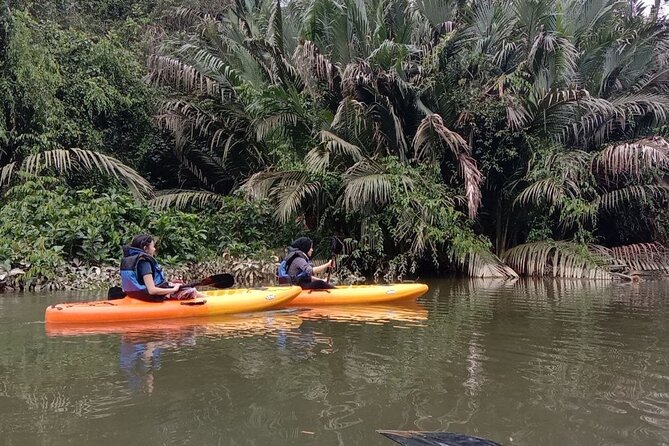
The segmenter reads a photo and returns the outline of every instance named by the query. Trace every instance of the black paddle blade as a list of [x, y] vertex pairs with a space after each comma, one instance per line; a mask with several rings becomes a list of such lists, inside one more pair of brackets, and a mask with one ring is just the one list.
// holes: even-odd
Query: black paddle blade
[[127, 295], [123, 291], [121, 287], [111, 287], [108, 291], [108, 297], [107, 295], [108, 300], [112, 300], [124, 298]]
[[477, 437], [449, 432], [411, 431], [377, 430], [377, 432], [398, 443], [405, 446], [503, 446], [498, 443], [492, 441]]
[[225, 272], [220, 274], [216, 274], [188, 284], [186, 286], [190, 287], [205, 286], [209, 286], [220, 289], [225, 288], [231, 288], [234, 284], [234, 276]]
[[331, 249], [332, 255], [339, 255], [343, 252], [344, 245], [338, 237], [334, 236], [332, 236], [331, 241]]

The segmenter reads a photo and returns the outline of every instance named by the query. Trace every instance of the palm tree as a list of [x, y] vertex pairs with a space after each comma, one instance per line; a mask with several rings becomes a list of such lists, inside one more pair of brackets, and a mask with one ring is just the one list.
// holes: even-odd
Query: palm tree
[[[150, 62], [153, 83], [171, 86], [176, 94], [165, 101], [158, 121], [176, 137], [176, 153], [207, 192], [172, 193], [160, 203], [206, 199], [213, 192], [227, 192], [241, 184], [247, 193], [274, 201], [278, 221], [287, 221], [302, 213], [322, 227], [356, 227], [345, 232], [371, 242], [373, 232], [384, 241], [393, 240], [394, 253], [408, 252], [416, 259], [447, 254], [476, 275], [497, 274], [510, 275], [477, 230], [493, 241], [492, 248], [498, 256], [528, 240], [529, 230], [544, 226], [551, 237], [574, 241], [578, 244], [536, 248], [539, 257], [570, 251], [592, 257], [596, 266], [596, 246], [589, 255], [586, 247], [600, 236], [598, 222], [616, 217], [625, 203], [647, 202], [667, 196], [661, 178], [666, 169], [664, 141], [653, 137], [653, 130], [667, 121], [667, 28], [662, 21], [646, 19], [619, 1], [484, 0], [479, 2], [376, 0], [295, 0], [285, 4], [272, 0], [235, 3], [217, 16], [182, 9], [176, 16], [179, 28], [167, 30], [167, 37]], [[531, 271], [516, 260], [537, 258], [512, 253], [505, 257], [521, 271]]]
[[63, 133], [77, 133], [79, 129], [59, 129], [62, 120], [63, 103], [57, 98], [62, 79], [56, 61], [44, 49], [32, 43], [36, 29], [41, 28], [27, 13], [10, 10], [9, 3], [5, 2], [0, 8], [0, 187], [6, 186], [15, 179], [17, 173], [39, 174], [55, 170], [60, 174], [67, 174], [75, 171], [96, 172], [102, 175], [114, 177], [125, 182], [139, 197], [152, 194], [152, 187], [139, 173], [113, 156], [99, 152], [93, 148], [65, 148]]

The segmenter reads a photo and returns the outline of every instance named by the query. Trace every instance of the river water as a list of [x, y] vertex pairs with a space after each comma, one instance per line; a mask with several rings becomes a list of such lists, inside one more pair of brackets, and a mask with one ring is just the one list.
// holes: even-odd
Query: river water
[[524, 281], [452, 280], [429, 280], [430, 291], [414, 305], [286, 310], [224, 318], [90, 327], [48, 327], [43, 323], [45, 306], [58, 302], [92, 299], [92, 294], [0, 294], [0, 445], [387, 445], [396, 444], [376, 433], [377, 429], [454, 431], [487, 438], [508, 445], [669, 445], [669, 282], [659, 281], [629, 284], [570, 281]]

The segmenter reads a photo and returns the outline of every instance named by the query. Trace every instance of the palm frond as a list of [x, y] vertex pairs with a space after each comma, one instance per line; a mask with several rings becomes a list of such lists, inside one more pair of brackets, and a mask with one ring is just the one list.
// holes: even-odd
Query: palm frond
[[459, 167], [460, 174], [464, 181], [465, 187], [465, 195], [467, 199], [468, 214], [471, 219], [476, 218], [481, 201], [481, 185], [483, 181], [483, 175], [478, 169], [475, 161], [472, 157], [465, 153], [460, 153], [457, 158]]
[[321, 143], [316, 147], [306, 154], [304, 161], [307, 168], [313, 171], [324, 171], [330, 167], [331, 159], [338, 156], [348, 156], [355, 162], [360, 161], [363, 157], [361, 150], [358, 146], [347, 141], [331, 131], [325, 130], [319, 132]]
[[370, 161], [365, 160], [357, 163], [347, 170], [344, 176], [344, 186], [343, 200], [344, 208], [352, 212], [364, 209], [374, 209], [379, 206], [383, 206], [391, 201], [392, 193], [393, 175], [385, 171], [383, 167]]
[[268, 35], [267, 40], [271, 47], [276, 49], [281, 54], [283, 54], [284, 48], [283, 27], [281, 5], [281, 0], [271, 0], [270, 5], [270, 16], [268, 22]]
[[210, 95], [214, 95], [218, 93], [219, 83], [202, 73], [195, 67], [187, 63], [173, 57], [162, 55], [150, 55], [148, 59], [148, 66], [150, 73], [148, 79], [153, 85], [160, 86], [169, 85], [179, 90], [187, 92], [202, 92]]
[[614, 180], [620, 175], [628, 175], [639, 180], [645, 174], [656, 168], [665, 169], [669, 168], [669, 144], [664, 138], [657, 136], [656, 137], [646, 138], [632, 142], [608, 146], [599, 153], [593, 160], [593, 171], [602, 173], [606, 179]]
[[566, 195], [563, 185], [558, 182], [556, 178], [545, 178], [534, 182], [529, 185], [518, 194], [514, 200], [514, 204], [523, 205], [531, 204], [536, 206], [542, 204], [540, 203], [545, 202], [551, 206], [553, 206], [560, 202]]
[[205, 207], [220, 209], [224, 203], [224, 196], [216, 193], [204, 191], [167, 190], [166, 190], [158, 192], [155, 197], [149, 201], [149, 205], [158, 210], [163, 210], [169, 208], [174, 208], [184, 210], [195, 206], [200, 208]]
[[618, 210], [626, 204], [635, 203], [648, 203], [655, 200], [669, 197], [669, 187], [653, 185], [633, 185], [611, 191], [602, 194], [595, 200], [594, 205], [601, 210], [610, 211]]
[[271, 195], [276, 204], [275, 215], [280, 223], [285, 223], [290, 220], [290, 217], [294, 216], [300, 208], [310, 206], [318, 206], [318, 199], [322, 186], [318, 181], [313, 181], [305, 175], [297, 180], [287, 178], [283, 178], [278, 185], [273, 190]]
[[0, 186], [8, 185], [13, 177], [16, 164], [15, 162], [11, 162], [2, 167], [0, 171]]
[[[33, 174], [37, 174], [45, 169], [54, 169], [61, 173], [65, 173], [76, 170], [81, 171], [97, 171], [104, 175], [114, 177], [124, 182], [134, 191], [141, 195], [150, 195], [153, 189], [149, 182], [136, 171], [115, 158], [95, 151], [76, 148], [70, 149], [58, 149], [36, 153], [25, 158], [18, 169]], [[16, 171], [16, 168], [6, 170], [3, 168], [3, 177]]]
[[313, 88], [317, 87], [310, 81], [312, 78], [327, 85], [330, 90], [335, 89], [335, 78], [339, 75], [338, 68], [326, 57], [321, 54], [317, 46], [312, 41], [304, 41], [297, 46], [293, 55], [293, 60], [297, 69], [305, 83]]
[[460, 174], [465, 184], [465, 191], [467, 196], [469, 216], [475, 219], [481, 200], [480, 186], [483, 181], [483, 176], [476, 166], [476, 162], [470, 155], [470, 148], [464, 139], [457, 133], [452, 131], [446, 127], [440, 115], [434, 113], [425, 117], [421, 122], [414, 137], [413, 144], [417, 160], [426, 159], [437, 160], [444, 145], [449, 149], [458, 164]]
[[641, 243], [609, 248], [608, 251], [612, 257], [632, 270], [639, 271], [658, 271], [669, 272], [669, 250], [664, 246], [658, 243]]
[[268, 170], [254, 174], [239, 188], [250, 198], [269, 198], [275, 205], [275, 216], [279, 222], [284, 223], [297, 213], [299, 209], [311, 206], [318, 206], [322, 187], [319, 181], [313, 179], [309, 173], [301, 170], [283, 171]]
[[492, 252], [479, 250], [478, 252], [468, 252], [461, 256], [456, 258], [461, 265], [466, 270], [468, 277], [487, 278], [494, 278], [515, 279], [519, 277], [517, 273], [510, 267], [503, 262], [495, 255]]
[[545, 241], [528, 243], [514, 247], [507, 251], [503, 257], [504, 262], [523, 275], [534, 276], [550, 275], [554, 277], [571, 278], [610, 279], [611, 275], [606, 268], [614, 262], [601, 249], [591, 248], [573, 242], [561, 241]]
[[469, 147], [465, 140], [457, 133], [447, 128], [444, 123], [442, 117], [438, 114], [434, 113], [423, 118], [416, 132], [413, 142], [416, 160], [437, 160], [445, 143], [455, 158], [462, 153], [470, 153]]

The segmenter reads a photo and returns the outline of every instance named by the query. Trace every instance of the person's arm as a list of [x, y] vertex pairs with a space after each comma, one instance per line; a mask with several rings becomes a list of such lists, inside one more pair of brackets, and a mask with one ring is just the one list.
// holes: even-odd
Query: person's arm
[[313, 267], [313, 274], [317, 274], [326, 270], [332, 265], [332, 260], [329, 260], [329, 261], [322, 265], [315, 267]]
[[176, 292], [180, 289], [180, 285], [178, 285], [166, 288], [157, 287], [154, 282], [152, 274], [144, 274], [143, 277], [144, 283], [147, 289], [147, 291], [150, 295], [163, 296]]

